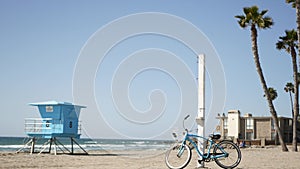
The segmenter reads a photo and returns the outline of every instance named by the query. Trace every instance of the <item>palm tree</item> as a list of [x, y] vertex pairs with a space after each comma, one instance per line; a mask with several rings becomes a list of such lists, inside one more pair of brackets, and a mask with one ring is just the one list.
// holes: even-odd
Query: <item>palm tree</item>
[[293, 105], [292, 94], [290, 93], [294, 93], [294, 87], [293, 83], [288, 82], [284, 88], [285, 91], [289, 93], [290, 99], [291, 104], [292, 114], [294, 114], [293, 107]]
[[[300, 37], [300, 0], [286, 0], [287, 3], [292, 3], [292, 7], [295, 8], [296, 8], [297, 26], [297, 32], [298, 38], [299, 36]], [[295, 136], [294, 137], [295, 131], [294, 131], [296, 127], [297, 126], [293, 126], [293, 150], [296, 151], [297, 151], [297, 136]], [[300, 38], [299, 38], [298, 39], [298, 55], [300, 55]], [[298, 117], [294, 117], [293, 115], [293, 121], [294, 119], [293, 125], [296, 124], [298, 123], [294, 121], [296, 120], [295, 119], [299, 118]], [[296, 137], [296, 141], [295, 142], [295, 137]], [[295, 112], [294, 112], [295, 114], [297, 113]], [[298, 114], [299, 116], [299, 111]], [[299, 86], [299, 83], [298, 84]]]
[[[296, 8], [296, 15], [297, 21], [296, 19], [297, 25], [297, 34], [299, 38], [300, 36], [300, 0], [286, 0], [286, 3], [291, 3], [293, 8]], [[298, 53], [300, 57], [300, 37], [298, 40]]]
[[291, 55], [293, 68], [293, 74], [294, 84], [297, 84], [295, 85], [294, 86], [294, 100], [293, 115], [292, 113], [293, 119], [293, 146], [292, 150], [294, 151], [298, 151], [297, 148], [297, 119], [299, 112], [299, 88], [298, 77], [297, 58], [296, 50], [297, 46], [297, 39], [298, 41], [297, 32], [294, 30], [289, 30], [291, 31], [286, 30], [285, 33], [286, 35], [278, 38], [280, 39], [276, 44], [276, 48], [280, 50], [284, 49], [285, 50]]
[[[277, 92], [274, 88], [270, 87], [269, 86], [268, 91], [269, 93], [272, 101], [274, 101], [277, 97], [278, 96]], [[275, 136], [275, 145], [278, 145], [278, 136]], [[265, 93], [263, 96], [264, 97], [266, 97]]]
[[[297, 26], [297, 34], [299, 38], [300, 36], [300, 0], [286, 0], [286, 3], [291, 3], [293, 8], [296, 8], [296, 16], [297, 20], [296, 18]], [[300, 57], [300, 37], [298, 40], [298, 54]]]
[[[270, 87], [268, 88], [268, 92], [272, 101], [276, 99], [278, 95], [276, 90], [274, 88]], [[265, 97], [266, 97], [266, 94], [262, 95]]]
[[[269, 93], [272, 101], [274, 101], [277, 97], [278, 96], [277, 92], [274, 88], [270, 87], [269, 86], [268, 91]], [[278, 141], [277, 140], [278, 136], [276, 136], [275, 139], [275, 145], [278, 145]], [[264, 97], [266, 97], [265, 93], [263, 96]]]
[[244, 14], [246, 15], [240, 15], [234, 16], [239, 19], [238, 21], [239, 25], [243, 28], [250, 26], [251, 34], [252, 49], [254, 61], [256, 66], [257, 73], [258, 73], [263, 90], [266, 96], [270, 111], [270, 113], [274, 122], [274, 126], [278, 136], [279, 140], [280, 143], [282, 147], [282, 151], [288, 151], [287, 147], [283, 140], [281, 133], [279, 129], [279, 125], [278, 120], [277, 113], [273, 104], [273, 101], [268, 90], [268, 88], [264, 77], [259, 58], [257, 42], [257, 27], [260, 29], [265, 29], [270, 28], [273, 24], [272, 18], [265, 16], [264, 16], [267, 12], [269, 10], [264, 10], [260, 12], [257, 6], [253, 6], [251, 7], [247, 7], [243, 8]]

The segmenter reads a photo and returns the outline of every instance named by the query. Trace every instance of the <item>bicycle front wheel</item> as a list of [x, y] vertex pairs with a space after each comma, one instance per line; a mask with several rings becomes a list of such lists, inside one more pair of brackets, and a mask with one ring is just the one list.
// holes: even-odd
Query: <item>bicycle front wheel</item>
[[[217, 165], [223, 168], [235, 168], [240, 163], [241, 159], [241, 152], [238, 146], [232, 142], [230, 141], [225, 140], [223, 141], [222, 141], [215, 146], [213, 152], [216, 157], [215, 161]], [[224, 154], [227, 153], [227, 155]], [[221, 157], [218, 157], [219, 156]]]
[[171, 149], [166, 152], [165, 161], [167, 166], [171, 169], [181, 169], [187, 166], [191, 159], [192, 154], [190, 149], [187, 145], [181, 146], [183, 145], [176, 145], [171, 148]]

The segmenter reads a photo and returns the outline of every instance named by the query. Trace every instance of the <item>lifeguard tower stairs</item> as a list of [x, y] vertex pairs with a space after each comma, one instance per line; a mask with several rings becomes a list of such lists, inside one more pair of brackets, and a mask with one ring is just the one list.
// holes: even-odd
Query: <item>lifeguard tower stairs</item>
[[[41, 118], [25, 118], [25, 132], [30, 138], [28, 142], [24, 145], [25, 146], [16, 152], [19, 152], [26, 148], [30, 147], [30, 153], [35, 153], [36, 140], [41, 139], [47, 140], [39, 149], [38, 153], [51, 153], [52, 149], [54, 149], [54, 154], [56, 155], [58, 149], [64, 153], [74, 154], [74, 143], [85, 153], [80, 154], [89, 154], [74, 140], [80, 138], [81, 125], [79, 120], [80, 110], [86, 106], [75, 105], [67, 102], [47, 101], [49, 102], [30, 103], [29, 105], [33, 106], [37, 106], [40, 114]], [[71, 146], [68, 148], [57, 139], [60, 138], [70, 138]]]

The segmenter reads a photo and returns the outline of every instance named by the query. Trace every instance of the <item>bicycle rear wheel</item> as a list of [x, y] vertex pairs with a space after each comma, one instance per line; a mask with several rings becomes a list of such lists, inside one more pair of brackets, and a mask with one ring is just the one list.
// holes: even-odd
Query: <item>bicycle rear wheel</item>
[[166, 152], [165, 161], [166, 165], [171, 169], [181, 169], [187, 166], [191, 159], [192, 154], [190, 148], [186, 145], [182, 146], [178, 144], [178, 145], [173, 146], [171, 149]]
[[223, 157], [217, 158], [215, 160], [216, 164], [221, 167], [224, 168], [235, 168], [240, 163], [241, 159], [241, 152], [238, 146], [232, 142], [230, 141], [224, 140], [217, 144], [217, 146], [215, 146], [213, 152], [215, 156], [221, 155], [225, 153], [228, 153], [228, 155]]

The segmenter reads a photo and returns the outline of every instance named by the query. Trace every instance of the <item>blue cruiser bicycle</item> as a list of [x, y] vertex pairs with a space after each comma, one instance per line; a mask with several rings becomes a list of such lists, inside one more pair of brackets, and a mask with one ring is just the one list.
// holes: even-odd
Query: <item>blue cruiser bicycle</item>
[[[183, 126], [185, 130], [184, 137], [182, 141], [175, 144], [171, 149], [166, 152], [165, 161], [167, 166], [171, 169], [182, 169], [186, 167], [189, 163], [191, 159], [192, 155], [192, 149], [195, 148], [198, 156], [203, 160], [198, 163], [206, 162], [215, 161], [216, 164], [222, 168], [233, 168], [237, 167], [241, 160], [241, 152], [238, 146], [231, 141], [225, 140], [219, 141], [221, 134], [212, 134], [207, 138], [197, 135], [188, 133], [190, 132], [186, 129], [184, 124], [185, 120], [189, 118], [189, 115], [184, 118], [183, 122]], [[201, 153], [198, 148], [197, 143], [199, 140], [203, 140], [202, 145], [206, 147], [205, 154]], [[177, 137], [176, 134], [173, 133], [174, 137]]]

